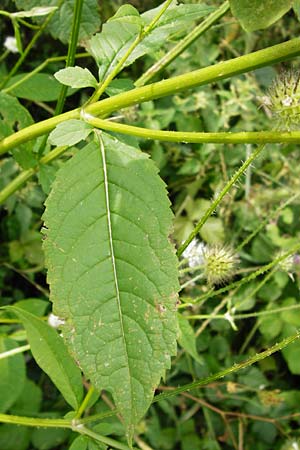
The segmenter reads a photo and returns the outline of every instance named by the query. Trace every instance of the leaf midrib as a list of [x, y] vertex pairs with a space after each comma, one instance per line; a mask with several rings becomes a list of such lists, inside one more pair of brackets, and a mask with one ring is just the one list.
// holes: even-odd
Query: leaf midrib
[[115, 288], [118, 307], [119, 318], [121, 327], [123, 343], [124, 346], [127, 365], [128, 375], [131, 391], [131, 395], [133, 391], [132, 385], [132, 381], [130, 371], [129, 360], [126, 339], [124, 329], [123, 318], [122, 313], [120, 293], [118, 282], [114, 250], [113, 243], [113, 236], [111, 223], [110, 204], [108, 185], [108, 181], [106, 160], [104, 144], [99, 132], [96, 132], [98, 138], [100, 149], [102, 161], [105, 196], [106, 209], [107, 213], [107, 220], [109, 239], [109, 244], [113, 271]]

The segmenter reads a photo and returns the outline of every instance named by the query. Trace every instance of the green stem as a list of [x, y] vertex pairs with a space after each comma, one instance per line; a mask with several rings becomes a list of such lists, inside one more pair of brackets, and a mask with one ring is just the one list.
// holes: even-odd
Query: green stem
[[252, 239], [255, 236], [273, 219], [277, 217], [282, 210], [300, 195], [299, 193], [298, 193], [294, 195], [281, 205], [272, 212], [270, 214], [268, 213], [266, 218], [260, 222], [256, 229], [252, 230], [254, 231], [248, 235], [247, 236], [236, 249], [237, 253], [243, 249]]
[[37, 170], [32, 168], [23, 171], [1, 190], [0, 195], [0, 205], [4, 202], [15, 192], [22, 186], [33, 176], [36, 171]]
[[[246, 72], [262, 67], [295, 57], [300, 54], [300, 38], [296, 38], [289, 41], [230, 60], [218, 63], [215, 65], [201, 69], [142, 87], [113, 96], [87, 106], [85, 110], [87, 114], [106, 116], [120, 109], [140, 103], [176, 93], [191, 88], [200, 86]], [[71, 111], [30, 126], [2, 140], [0, 144], [0, 153], [1, 155], [15, 146], [34, 138], [47, 133], [53, 129], [58, 124], [66, 120], [80, 118], [80, 108]]]
[[[33, 70], [14, 83], [2, 90], [2, 92], [7, 93], [18, 87], [26, 81], [36, 74], [40, 72], [49, 64], [53, 62], [65, 61], [66, 60], [66, 56], [61, 56], [57, 57], [54, 57], [48, 58], [42, 63]], [[83, 58], [91, 56], [87, 53], [79, 53], [74, 56], [77, 58]]]
[[158, 395], [154, 397], [153, 403], [175, 396], [183, 392], [187, 392], [197, 388], [201, 386], [204, 386], [226, 376], [248, 367], [252, 365], [257, 362], [262, 360], [276, 352], [281, 350], [296, 340], [300, 338], [300, 332], [299, 332], [285, 339], [266, 350], [251, 357], [242, 363], [236, 364], [215, 374], [210, 376], [185, 385], [175, 389]]
[[129, 56], [140, 42], [142, 34], [139, 34], [134, 41], [130, 46], [125, 54], [121, 59], [115, 68], [100, 85], [96, 91], [94, 93], [89, 100], [87, 104], [91, 104], [98, 100], [105, 91], [108, 86], [111, 82], [117, 75], [122, 69], [123, 65]]
[[[250, 318], [252, 318], [280, 313], [284, 311], [294, 310], [295, 309], [299, 309], [300, 305], [291, 305], [285, 307], [277, 308], [269, 310], [250, 313], [240, 314], [233, 314], [232, 316], [234, 320], [240, 320]], [[188, 320], [205, 319], [209, 318], [212, 316], [209, 314], [201, 314], [197, 315], [183, 315], [182, 317]], [[222, 319], [227, 320], [224, 314], [213, 315], [213, 319]]]
[[[70, 45], [69, 43], [67, 58], [66, 63], [66, 67], [74, 66], [77, 45], [80, 25], [81, 16], [83, 3], [83, 0], [75, 0], [74, 11], [70, 41]], [[56, 106], [55, 111], [55, 115], [59, 115], [62, 112], [67, 94], [68, 86], [64, 85], [61, 88], [60, 94]]]
[[16, 354], [24, 352], [30, 349], [30, 345], [27, 344], [27, 345], [20, 346], [11, 350], [5, 351], [7, 352], [0, 353], [0, 360], [8, 357], [13, 356]]
[[36, 418], [29, 417], [10, 415], [4, 414], [0, 414], [0, 422], [5, 423], [35, 427], [40, 427], [63, 428], [68, 428], [72, 429], [72, 421], [67, 419], [58, 419]]
[[74, 119], [78, 119], [80, 115], [80, 109], [78, 108], [43, 121], [32, 125], [21, 130], [3, 139], [0, 143], [0, 155], [11, 149], [25, 142], [47, 133], [54, 129], [58, 124], [66, 120]]
[[128, 446], [108, 437], [100, 435], [101, 434], [96, 433], [80, 424], [78, 427], [74, 427], [73, 430], [78, 432], [79, 433], [90, 437], [99, 442], [101, 442], [109, 446], [114, 449], [125, 450], [131, 450]]
[[93, 386], [91, 386], [88, 391], [79, 408], [76, 414], [75, 418], [78, 419], [80, 418], [86, 409], [93, 394], [94, 394], [95, 390]]
[[[236, 364], [213, 375], [197, 381], [185, 385], [168, 392], [157, 395], [153, 400], [152, 404], [181, 393], [189, 391], [208, 384], [235, 372], [248, 367], [282, 349], [296, 340], [300, 337], [300, 332], [299, 332], [285, 339], [266, 350], [255, 355], [242, 363]], [[80, 433], [88, 435], [98, 440], [99, 435], [91, 435], [92, 432], [81, 425], [84, 423], [90, 422], [116, 414], [118, 410], [113, 410], [108, 413], [100, 414], [88, 417], [86, 420], [82, 420], [74, 426], [72, 421], [65, 419], [44, 419], [0, 414], [0, 422], [20, 425], [40, 427], [70, 428]], [[121, 447], [121, 450], [128, 450], [128, 447]], [[85, 433], [87, 429], [89, 433]]]
[[216, 290], [211, 290], [198, 298], [192, 302], [195, 304], [204, 301], [209, 298], [212, 298], [216, 296], [227, 292], [232, 289], [237, 288], [251, 281], [271, 269], [279, 263], [287, 258], [296, 252], [300, 249], [300, 244], [296, 244], [298, 245], [293, 246], [290, 250], [281, 255], [269, 263], [265, 265], [256, 271], [245, 277], [228, 285]]
[[300, 53], [300, 38], [296, 38], [286, 42], [223, 62], [168, 79], [164, 80], [145, 86], [134, 89], [103, 100], [88, 106], [86, 111], [91, 114], [104, 116], [120, 109], [143, 102], [174, 94], [188, 89], [201, 86], [218, 81], [272, 64], [298, 56]]
[[128, 125], [92, 117], [83, 110], [82, 117], [87, 122], [97, 128], [108, 131], [134, 136], [145, 139], [151, 139], [161, 141], [172, 142], [195, 143], [208, 143], [231, 144], [242, 144], [251, 143], [255, 144], [278, 143], [300, 143], [300, 131], [285, 132], [275, 131], [241, 132], [188, 132], [174, 131], [156, 130]]
[[88, 103], [89, 105], [99, 99], [113, 79], [117, 76], [120, 71], [122, 70], [123, 66], [128, 58], [140, 42], [150, 33], [173, 0], [167, 0], [162, 8], [147, 27], [143, 30], [141, 32], [130, 46], [124, 55], [120, 60], [113, 71], [112, 71], [91, 97]]
[[[8, 82], [13, 75], [15, 74], [26, 58], [30, 51], [33, 47], [46, 28], [53, 16], [56, 12], [58, 10], [54, 10], [54, 11], [50, 13], [43, 23], [39, 29], [35, 34], [14, 66], [8, 74], [0, 85], [0, 90], [4, 87], [5, 87]], [[60, 8], [60, 4], [61, 6], [63, 0], [60, 0], [58, 5]]]
[[204, 224], [211, 215], [227, 193], [228, 193], [230, 189], [236, 182], [249, 166], [258, 156], [263, 150], [265, 145], [263, 144], [256, 149], [252, 154], [242, 165], [235, 173], [228, 182], [217, 197], [211, 204], [194, 229], [190, 235], [180, 247], [177, 252], [178, 256], [180, 257], [184, 251], [195, 237], [199, 234], [198, 233]]
[[[87, 117], [86, 121], [95, 127], [109, 131], [113, 131], [125, 134], [133, 135], [147, 139], [153, 139], [162, 141], [181, 142], [203, 142], [228, 143], [253, 142], [273, 142], [278, 143], [295, 142], [300, 142], [300, 132], [267, 132], [225, 133], [208, 133], [163, 131], [159, 130], [153, 130], [115, 123], [107, 120]], [[2, 203], [36, 173], [39, 168], [38, 165], [36, 168], [26, 170], [19, 175], [0, 192], [0, 204]], [[40, 164], [45, 164], [61, 155], [68, 148], [64, 146], [64, 150], [56, 149], [40, 160]], [[269, 221], [270, 217], [259, 224], [258, 229], [251, 233], [238, 248], [239, 250], [250, 241], [253, 236]], [[277, 212], [281, 210], [286, 205], [282, 205]], [[296, 194], [293, 199], [300, 195]], [[51, 121], [56, 118], [48, 119]], [[286, 204], [290, 203], [290, 199]]]
[[251, 301], [251, 299], [255, 298], [255, 294], [261, 289], [274, 274], [277, 270], [277, 268], [275, 265], [272, 270], [269, 271], [266, 275], [256, 286], [246, 297], [243, 297], [242, 301], [235, 304], [235, 308], [238, 309], [249, 300]]
[[193, 29], [194, 30], [190, 33], [167, 53], [166, 55], [149, 68], [135, 83], [136, 87], [144, 86], [146, 84], [156, 75], [164, 69], [187, 48], [206, 31], [227, 12], [230, 8], [229, 2], [225, 1], [219, 8], [209, 15], [206, 19]]
[[44, 165], [49, 163], [63, 154], [70, 147], [66, 146], [61, 147], [57, 147], [39, 160], [39, 164], [36, 167], [25, 170], [22, 172], [0, 191], [0, 205], [4, 202], [14, 193], [24, 185], [39, 169], [40, 165]]

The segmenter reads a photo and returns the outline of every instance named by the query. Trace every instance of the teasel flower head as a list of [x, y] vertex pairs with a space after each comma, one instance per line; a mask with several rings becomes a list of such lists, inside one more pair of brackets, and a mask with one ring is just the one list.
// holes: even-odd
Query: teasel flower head
[[206, 246], [203, 252], [203, 263], [204, 273], [205, 277], [210, 285], [214, 285], [223, 284], [229, 280], [233, 277], [236, 271], [236, 267], [238, 262], [238, 257], [234, 250], [230, 246], [213, 245], [211, 246]]
[[[280, 271], [288, 273], [289, 277], [294, 281], [294, 277], [293, 274], [296, 270], [296, 265], [299, 264], [299, 255], [297, 254], [292, 254], [294, 255], [290, 255], [278, 263], [278, 268]], [[285, 253], [282, 249], [275, 255], [275, 259], [281, 256]]]
[[300, 71], [296, 72], [297, 71], [290, 70], [279, 75], [274, 81], [269, 90], [268, 95], [263, 98], [263, 105], [270, 110], [277, 120], [279, 129], [293, 130], [300, 128]]

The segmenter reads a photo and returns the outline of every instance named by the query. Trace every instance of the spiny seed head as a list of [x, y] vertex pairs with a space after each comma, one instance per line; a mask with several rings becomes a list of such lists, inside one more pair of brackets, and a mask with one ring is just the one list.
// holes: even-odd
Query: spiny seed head
[[234, 275], [236, 266], [238, 261], [238, 258], [235, 252], [231, 247], [227, 246], [213, 245], [215, 246], [206, 246], [203, 252], [204, 269], [204, 273], [207, 280], [210, 285], [222, 284], [229, 280]]
[[268, 92], [268, 96], [265, 96], [263, 103], [272, 113], [277, 119], [279, 128], [291, 130], [300, 128], [300, 72], [290, 70], [278, 76], [274, 81]]
[[[293, 273], [295, 270], [295, 255], [291, 255], [282, 260], [278, 263], [278, 269], [284, 272], [291, 273]], [[282, 256], [285, 252], [282, 250], [281, 250], [275, 255], [275, 259], [276, 259]]]

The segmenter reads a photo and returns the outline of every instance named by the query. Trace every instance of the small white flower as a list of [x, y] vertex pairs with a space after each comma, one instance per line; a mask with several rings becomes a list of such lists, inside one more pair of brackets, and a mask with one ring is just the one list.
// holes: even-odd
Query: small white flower
[[50, 326], [54, 328], [58, 328], [60, 326], [65, 324], [65, 320], [60, 318], [52, 313], [51, 312], [48, 318], [48, 323]]
[[13, 36], [7, 36], [4, 42], [4, 47], [8, 50], [13, 53], [18, 53], [19, 51], [17, 47], [17, 42], [15, 37]]
[[193, 240], [184, 251], [182, 255], [184, 258], [188, 260], [188, 263], [190, 267], [195, 267], [200, 265], [204, 263], [203, 255], [205, 248], [206, 247], [204, 243], [200, 242], [199, 243], [195, 240]]

